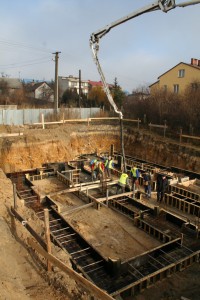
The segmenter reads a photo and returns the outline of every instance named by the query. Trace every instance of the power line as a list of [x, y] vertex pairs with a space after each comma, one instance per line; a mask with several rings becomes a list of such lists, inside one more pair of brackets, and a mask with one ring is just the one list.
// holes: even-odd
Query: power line
[[31, 49], [31, 50], [43, 52], [47, 53], [51, 53], [54, 51], [51, 49], [47, 49], [39, 47], [36, 47], [32, 45], [29, 45], [25, 43], [13, 41], [8, 40], [4, 39], [0, 39], [0, 44], [7, 46], [17, 47], [27, 49]]
[[21, 65], [15, 66], [5, 67], [3, 68], [10, 69], [15, 69], [25, 67], [39, 64], [46, 63], [51, 61], [53, 60], [45, 60], [43, 61], [42, 61], [34, 63], [30, 64], [32, 63], [28, 64]]
[[1, 64], [0, 67], [6, 67], [13, 66], [21, 64], [33, 63], [37, 62], [36, 63], [47, 58], [48, 57], [44, 56], [43, 57], [36, 59], [29, 60], [21, 62], [15, 63], [5, 64]]

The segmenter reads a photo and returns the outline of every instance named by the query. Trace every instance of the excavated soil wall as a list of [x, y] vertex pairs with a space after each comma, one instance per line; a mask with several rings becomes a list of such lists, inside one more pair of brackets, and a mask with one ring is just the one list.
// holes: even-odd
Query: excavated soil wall
[[[10, 172], [39, 167], [44, 163], [53, 162], [61, 162], [71, 160], [77, 155], [95, 152], [97, 149], [98, 153], [110, 150], [110, 145], [113, 143], [116, 150], [121, 152], [120, 139], [120, 129], [118, 125], [76, 125], [69, 124], [65, 125], [61, 125], [44, 129], [38, 129], [24, 128], [20, 130], [24, 135], [13, 137], [0, 137], [0, 167], [6, 172]], [[200, 148], [189, 146], [191, 145], [177, 143], [171, 140], [160, 137], [141, 130], [140, 131], [132, 129], [130, 134], [124, 127], [124, 138], [125, 154], [152, 162], [168, 166], [174, 166], [198, 172], [200, 172]]]

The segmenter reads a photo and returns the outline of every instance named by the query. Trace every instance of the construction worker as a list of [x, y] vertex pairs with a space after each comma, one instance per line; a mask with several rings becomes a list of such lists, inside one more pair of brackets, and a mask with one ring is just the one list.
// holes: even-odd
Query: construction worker
[[104, 161], [100, 161], [98, 164], [97, 169], [98, 171], [97, 172], [98, 174], [96, 175], [100, 178], [98, 179], [103, 179], [104, 177], [105, 166], [103, 162]]
[[97, 159], [94, 159], [90, 161], [90, 165], [92, 177], [92, 181], [96, 180], [97, 178], [97, 166], [98, 164]]
[[149, 171], [148, 171], [144, 173], [143, 176], [144, 187], [145, 195], [148, 197], [146, 198], [151, 198], [151, 175]]
[[111, 176], [111, 169], [113, 169], [113, 161], [111, 156], [108, 157], [110, 158], [106, 159], [105, 164], [105, 168], [107, 177], [110, 178]]
[[136, 189], [138, 189], [139, 185], [139, 180], [140, 174], [138, 168], [135, 166], [134, 165], [132, 169], [131, 167], [131, 172], [130, 170], [132, 181], [132, 188], [135, 192]]
[[119, 179], [117, 186], [116, 194], [118, 194], [121, 189], [123, 194], [125, 191], [126, 185], [129, 185], [129, 178], [127, 174], [126, 173], [122, 173]]
[[168, 181], [165, 175], [159, 174], [158, 173], [157, 179], [157, 183], [156, 187], [157, 193], [157, 202], [160, 202], [161, 203], [163, 199], [165, 192], [167, 192], [168, 186]]

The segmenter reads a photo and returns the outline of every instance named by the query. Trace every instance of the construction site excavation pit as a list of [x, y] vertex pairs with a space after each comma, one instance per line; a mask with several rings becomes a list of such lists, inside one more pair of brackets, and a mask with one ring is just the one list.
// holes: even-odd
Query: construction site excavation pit
[[[190, 172], [190, 177], [183, 170], [176, 172], [172, 168], [168, 168], [129, 156], [125, 156], [128, 173], [133, 165], [137, 166], [141, 174], [148, 170], [154, 170], [158, 173], [165, 174], [170, 184], [169, 192], [165, 194], [164, 203], [157, 205], [156, 200], [156, 179], [152, 183], [152, 199], [145, 198], [142, 175], [139, 179], [140, 183], [137, 191], [129, 189], [122, 193], [116, 194], [118, 180], [122, 170], [121, 154], [115, 151], [112, 144], [108, 152], [99, 154], [95, 153], [80, 155], [67, 162], [46, 163], [35, 169], [6, 173], [16, 188], [17, 203], [11, 209], [13, 216], [22, 222], [21, 207], [34, 213], [34, 219], [38, 219], [41, 223], [41, 229], [38, 235], [33, 234], [39, 243], [49, 252], [45, 245], [44, 224], [46, 225], [45, 208], [48, 212], [50, 242], [66, 254], [71, 264], [69, 273], [74, 270], [76, 275], [80, 274], [88, 281], [80, 284], [91, 292], [83, 294], [86, 299], [134, 299], [140, 296], [141, 291], [145, 299], [160, 299], [158, 298], [148, 298], [149, 289], [156, 289], [158, 284], [162, 284], [162, 280], [179, 273], [187, 268], [198, 264], [200, 252], [199, 225], [200, 198], [199, 183], [198, 174]], [[114, 167], [110, 178], [105, 176], [93, 181], [90, 165], [92, 159], [104, 160], [111, 153], [114, 163]], [[80, 281], [79, 276], [75, 280]]]
[[[112, 172], [111, 178], [105, 177], [93, 181], [91, 174], [90, 161], [94, 159], [103, 160], [105, 154], [99, 156], [95, 153], [77, 157], [68, 162], [45, 164], [39, 168], [7, 174], [16, 187], [17, 194], [27, 208], [33, 210], [38, 218], [44, 222], [44, 208], [48, 209], [49, 217], [49, 227], [51, 242], [60, 247], [63, 251], [68, 253], [74, 270], [80, 272], [88, 281], [94, 283], [96, 287], [111, 297], [124, 299], [137, 294], [146, 288], [152, 286], [157, 282], [198, 262], [199, 258], [199, 227], [196, 223], [200, 208], [198, 194], [198, 179], [193, 179], [189, 185], [190, 178], [186, 177], [184, 173], [175, 175], [171, 170], [129, 157], [125, 158], [129, 170], [133, 165], [137, 165], [141, 173], [149, 169], [167, 175], [172, 191], [179, 181], [186, 182], [189, 187], [194, 186], [196, 198], [190, 204], [191, 223], [185, 216], [188, 204], [186, 204], [181, 216], [182, 204], [173, 208], [179, 212], [173, 211], [172, 207], [167, 208], [168, 194], [165, 195], [165, 203], [158, 205], [156, 201], [156, 181], [153, 182], [152, 199], [146, 199], [143, 189], [142, 176], [140, 178], [140, 185], [137, 191], [129, 189], [120, 194], [116, 194], [117, 184], [121, 172], [121, 155], [115, 152], [112, 153], [115, 166]], [[180, 196], [181, 190], [187, 186], [179, 186], [178, 199], [187, 201], [184, 196]], [[188, 189], [188, 198], [194, 197], [194, 193]], [[17, 217], [16, 209], [12, 209], [13, 214]]]

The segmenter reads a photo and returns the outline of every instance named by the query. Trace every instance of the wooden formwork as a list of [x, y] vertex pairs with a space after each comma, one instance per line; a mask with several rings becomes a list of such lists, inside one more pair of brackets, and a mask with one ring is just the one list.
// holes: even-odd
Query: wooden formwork
[[74, 170], [69, 170], [62, 172], [62, 175], [61, 173], [57, 171], [57, 176], [58, 180], [59, 180], [64, 183], [67, 187], [75, 186], [75, 185], [80, 183], [80, 174], [81, 170], [79, 169], [72, 169]]
[[[147, 288], [153, 285], [158, 281], [160, 281], [174, 274], [183, 270], [191, 265], [196, 262], [199, 262], [200, 254], [200, 250], [194, 252], [186, 247], [182, 246], [180, 237], [176, 239], [158, 247], [128, 261], [124, 262], [124, 268], [128, 269], [131, 275], [135, 277], [135, 281], [111, 294], [114, 298], [115, 296], [120, 295], [123, 297], [133, 296]], [[144, 266], [147, 268], [152, 266], [152, 270], [150, 270], [146, 273]], [[165, 261], [165, 263], [161, 264], [161, 261]], [[179, 254], [182, 253], [182, 255]]]
[[176, 186], [174, 185], [170, 185], [169, 188], [170, 193], [174, 193], [173, 192], [184, 196], [188, 198], [192, 199], [196, 201], [200, 201], [200, 194], [192, 192], [188, 190], [183, 188], [183, 187]]
[[55, 172], [44, 172], [46, 173], [42, 173], [37, 175], [28, 176], [25, 178], [31, 182], [33, 181], [42, 180], [48, 178], [51, 176], [55, 176]]
[[193, 215], [198, 216], [200, 215], [200, 204], [199, 202], [192, 199], [188, 198], [181, 199], [171, 194], [165, 194], [164, 200], [166, 205], [176, 208], [181, 211], [185, 213]]
[[121, 212], [121, 213], [126, 215], [130, 218], [133, 219], [140, 214], [138, 213], [140, 212], [136, 211], [136, 209], [130, 207], [126, 207], [128, 206], [122, 202], [124, 202], [124, 199], [120, 200], [111, 199], [109, 202], [109, 206], [113, 206], [111, 207], [116, 210]]
[[156, 227], [151, 224], [150, 224], [143, 219], [138, 217], [139, 218], [135, 218], [134, 223], [134, 225], [141, 229], [146, 233], [163, 242], [164, 243], [171, 241], [171, 236], [163, 232], [163, 231]]
[[[157, 271], [135, 282], [128, 287], [127, 286], [125, 291], [118, 291], [118, 296], [119, 295], [124, 296], [133, 296], [139, 293], [152, 286], [157, 282], [169, 277], [178, 272], [183, 270], [199, 260], [199, 251], [179, 261]], [[113, 294], [111, 295], [116, 297], [117, 293]]]

